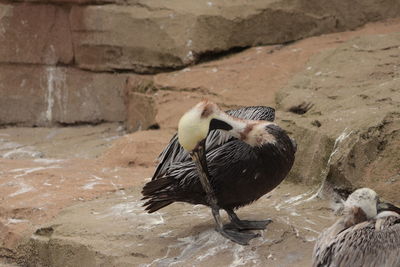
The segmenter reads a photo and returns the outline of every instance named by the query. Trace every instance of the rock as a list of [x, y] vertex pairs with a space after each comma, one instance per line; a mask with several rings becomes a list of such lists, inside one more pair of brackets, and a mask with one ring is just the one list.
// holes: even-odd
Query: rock
[[[316, 131], [311, 121], [318, 120], [321, 125], [318, 129], [319, 133], [334, 141], [332, 152], [327, 163], [326, 178], [327, 183], [333, 184], [335, 188], [346, 191], [350, 191], [359, 187], [371, 187], [388, 200], [396, 203], [400, 201], [397, 189], [400, 185], [400, 180], [396, 178], [400, 172], [398, 161], [400, 154], [399, 132], [400, 126], [400, 67], [398, 69], [400, 40], [400, 33], [359, 37], [345, 43], [335, 49], [328, 50], [314, 57], [309, 63], [305, 71], [297, 75], [286, 88], [281, 91], [278, 96], [278, 106], [285, 110], [304, 101], [314, 104], [313, 108], [303, 115], [291, 115], [296, 126], [307, 129], [311, 132]], [[299, 147], [304, 145], [301, 139]]]
[[112, 167], [116, 166], [123, 167], [144, 167], [153, 168], [156, 164], [158, 155], [160, 154], [171, 138], [174, 132], [170, 130], [149, 130], [145, 131], [138, 131], [132, 134], [127, 134], [113, 143], [112, 147], [106, 150], [103, 154], [99, 156], [99, 159], [103, 165]]
[[[163, 141], [159, 134], [149, 138], [152, 134], [130, 135], [129, 144], [124, 144], [128, 150], [122, 155], [121, 146], [109, 149], [112, 153], [101, 154], [110, 146], [111, 140], [118, 139], [117, 124], [102, 125], [97, 126], [67, 127], [62, 129], [46, 128], [13, 128], [1, 129], [0, 135], [2, 140], [8, 137], [21, 147], [34, 146], [44, 154], [46, 158], [26, 159], [17, 158], [12, 160], [0, 157], [0, 173], [2, 181], [0, 187], [0, 258], [5, 257], [11, 259], [17, 258], [17, 253], [16, 247], [26, 235], [30, 235], [36, 231], [36, 227], [55, 215], [63, 208], [77, 202], [92, 199], [100, 195], [117, 191], [126, 187], [136, 186], [153, 173], [154, 160], [159, 152], [161, 144], [168, 141], [169, 135]], [[133, 147], [140, 155], [132, 155], [128, 149]], [[0, 152], [5, 149], [0, 142]], [[32, 139], [26, 139], [30, 135]], [[135, 164], [129, 164], [132, 160]]]
[[398, 191], [400, 184], [400, 168], [399, 164], [400, 156], [400, 135], [399, 131], [400, 127], [400, 112], [395, 111], [388, 112], [380, 123], [362, 128], [357, 131], [350, 131], [345, 134], [340, 136], [344, 139], [336, 146], [336, 152], [332, 157], [329, 170], [326, 181], [331, 184], [337, 189], [349, 192], [355, 188], [366, 187], [374, 188], [383, 198], [396, 203], [400, 202]]
[[[244, 218], [263, 219], [267, 216], [274, 220], [265, 231], [259, 231], [262, 236], [251, 241], [249, 246], [244, 247], [228, 240], [215, 231], [210, 209], [203, 206], [175, 203], [160, 211], [150, 214], [145, 213], [141, 205], [139, 188], [121, 191], [95, 200], [69, 207], [53, 220], [41, 226], [31, 238], [19, 246], [20, 265], [28, 263], [38, 266], [75, 266], [84, 264], [84, 266], [167, 266], [175, 263], [181, 266], [235, 266], [236, 264], [254, 266], [266, 266], [272, 264], [279, 266], [306, 266], [310, 264], [313, 242], [322, 228], [332, 223], [334, 219], [331, 212], [321, 208], [328, 204], [318, 199], [304, 201], [312, 195], [312, 191], [304, 192], [308, 189], [301, 187], [295, 187], [287, 184], [282, 185], [271, 193], [269, 198], [265, 197], [238, 212], [238, 216]], [[304, 217], [310, 218], [304, 222]]]
[[0, 158], [7, 159], [12, 159], [16, 161], [24, 159], [31, 159], [37, 162], [47, 162], [47, 159], [64, 158], [94, 158], [98, 157], [103, 153], [105, 149], [109, 148], [113, 142], [124, 134], [123, 127], [121, 123], [104, 123], [97, 125], [80, 125], [72, 127], [54, 127], [50, 128], [46, 127], [9, 127], [1, 129], [0, 138]]
[[[124, 121], [128, 117], [126, 113], [127, 94], [120, 91], [123, 86], [126, 72], [156, 72], [186, 67], [201, 60], [206, 60], [251, 46], [288, 42], [323, 33], [355, 28], [369, 21], [395, 16], [400, 13], [398, 3], [393, 3], [389, 0], [370, 0], [359, 3], [338, 1], [328, 2], [298, 0], [294, 1], [284, 0], [269, 2], [257, 0], [245, 4], [240, 1], [205, 1], [189, 2], [174, 0], [166, 4], [162, 1], [125, 0], [46, 0], [26, 1], [30, 3], [10, 2], [1, 4], [0, 21], [0, 42], [3, 46], [0, 52], [0, 66], [2, 82], [0, 86], [0, 104], [5, 107], [0, 112], [0, 124], [23, 125], [48, 125], [86, 123], [98, 123], [104, 121]], [[249, 60], [243, 57], [240, 62], [235, 62], [237, 68], [232, 70], [228, 64], [221, 68], [208, 64], [207, 73], [201, 72], [185, 84], [178, 84], [183, 78], [161, 75], [155, 79], [156, 87], [166, 90], [159, 94], [173, 98], [183, 90], [187, 101], [178, 107], [176, 114], [205, 96], [225, 103], [226, 108], [241, 105], [273, 103], [274, 91], [283, 86], [272, 80], [286, 80], [289, 76], [279, 69], [302, 57], [300, 50], [297, 56], [288, 51], [285, 59], [280, 58], [281, 62], [260, 62], [250, 66], [243, 63], [256, 59], [260, 55], [255, 55]], [[156, 117], [162, 127], [175, 125], [175, 114], [164, 113]], [[150, 107], [152, 100], [149, 96], [131, 94], [132, 103], [143, 97]], [[146, 117], [139, 117], [144, 128], [154, 123], [143, 124], [143, 120], [153, 121], [152, 112], [146, 112]], [[258, 49], [259, 53], [273, 53], [275, 48]], [[139, 125], [135, 121], [127, 123], [131, 130], [137, 129]], [[273, 76], [267, 77], [263, 65], [267, 64]], [[226, 79], [219, 79], [223, 69], [226, 75]], [[56, 99], [61, 91], [65, 100]], [[245, 73], [238, 78], [237, 69]], [[24, 106], [24, 110], [19, 111], [18, 106]], [[246, 87], [247, 93], [239, 92]], [[275, 85], [273, 89], [267, 88], [271, 84]], [[158, 104], [160, 100], [155, 97], [154, 101]], [[198, 92], [196, 96], [189, 92]], [[130, 109], [139, 109], [131, 105]], [[85, 72], [78, 69], [91, 70]]]
[[126, 123], [126, 128], [128, 132], [131, 132], [150, 129], [150, 127], [154, 127], [158, 128], [158, 125], [155, 120], [156, 112], [154, 101], [152, 96], [145, 95], [140, 93], [130, 92], [128, 96], [127, 118]]
[[277, 123], [287, 131], [290, 136], [296, 140], [297, 145], [296, 160], [287, 178], [289, 180], [298, 183], [310, 185], [319, 185], [326, 174], [327, 163], [332, 152], [334, 141], [326, 135], [319, 132], [318, 129], [312, 129], [296, 123], [296, 118], [287, 113], [277, 113]]
[[[317, 54], [325, 49], [335, 47], [348, 40], [360, 35], [373, 35], [397, 32], [399, 27], [398, 20], [388, 22], [371, 24], [359, 30], [340, 33], [329, 34], [318, 37], [305, 39], [287, 46], [273, 46], [250, 48], [240, 53], [224, 57], [216, 61], [206, 62], [177, 71], [155, 74], [154, 79], [155, 86], [160, 89], [155, 96], [158, 110], [157, 121], [162, 127], [177, 127], [179, 116], [203, 98], [207, 98], [216, 102], [225, 109], [233, 108], [244, 105], [275, 105], [276, 92], [285, 86], [294, 75], [308, 67], [307, 63], [312, 55]], [[298, 105], [305, 101], [297, 101], [295, 97], [292, 105]], [[286, 110], [290, 107], [282, 107]], [[285, 118], [286, 114], [281, 117]]]
[[361, 2], [347, 1], [315, 1], [303, 0], [291, 1], [285, 0], [270, 2], [259, 0], [244, 4], [237, 1], [204, 1], [190, 2], [177, 0], [165, 2], [157, 0], [139, 1], [128, 2], [132, 5], [73, 6], [70, 17], [76, 62], [79, 67], [94, 70], [131, 70], [142, 73], [181, 68], [196, 62], [205, 55], [218, 53], [235, 48], [288, 42], [319, 34], [355, 28], [371, 21], [397, 16], [400, 12], [400, 4], [389, 0], [382, 1], [370, 0]]
[[25, 2], [40, 3], [55, 4], [53, 5], [68, 4], [66, 5], [75, 4], [80, 5], [84, 4], [89, 5], [89, 4], [96, 5], [100, 5], [105, 4], [114, 3], [122, 5], [126, 5], [129, 1], [130, 4], [134, 4], [136, 0], [128, 0], [130, 1], [124, 0], [20, 0], [18, 1]]
[[69, 22], [69, 10], [56, 5], [12, 3], [13, 4], [0, 4], [0, 41], [1, 45], [0, 54], [0, 63], [11, 63], [40, 64], [53, 65], [58, 63], [69, 64], [73, 62], [73, 50]]
[[[19, 259], [21, 265], [55, 265], [66, 266], [75, 264], [117, 266], [140, 264], [166, 265], [170, 263], [221, 266], [246, 264], [251, 265], [307, 266], [316, 233], [334, 220], [325, 201], [314, 200], [319, 182], [325, 179], [341, 190], [366, 185], [374, 188], [387, 200], [399, 205], [398, 188], [399, 137], [398, 110], [398, 67], [397, 36], [382, 33], [398, 32], [400, 20], [369, 25], [361, 30], [320, 36], [303, 40], [287, 46], [252, 48], [219, 61], [205, 63], [178, 71], [157, 75], [155, 79], [139, 83], [129, 74], [93, 73], [73, 69], [77, 76], [70, 75], [66, 67], [53, 68], [53, 87], [60, 84], [59, 71], [80, 84], [82, 77], [93, 77], [83, 81], [98, 87], [111, 83], [120, 86], [125, 97], [129, 91], [147, 96], [155, 87], [154, 98], [161, 130], [136, 132], [120, 138], [113, 131], [121, 124], [115, 123], [111, 130], [104, 124], [95, 126], [56, 128], [0, 128], [0, 155], [20, 147], [32, 147], [32, 151], [40, 151], [46, 158], [14, 159], [0, 158], [0, 258]], [[269, 195], [238, 212], [243, 218], [258, 219], [267, 215], [274, 221], [263, 235], [245, 248], [231, 244], [214, 233], [210, 211], [198, 206], [174, 204], [157, 214], [146, 215], [140, 207], [140, 189], [154, 171], [154, 160], [174, 133], [180, 115], [203, 97], [209, 97], [226, 109], [242, 105], [268, 104], [277, 107], [277, 123], [297, 139], [298, 151], [295, 165], [288, 179]], [[35, 94], [49, 95], [47, 69], [39, 66], [15, 67], [3, 64], [1, 68], [1, 105], [18, 112], [24, 112], [8, 103], [20, 98], [32, 100], [23, 102], [25, 109], [37, 102], [41, 110], [49, 105]], [[313, 103], [312, 109], [301, 108], [304, 112], [291, 113], [303, 103]], [[115, 91], [95, 88], [114, 98]], [[118, 138], [115, 144], [103, 154], [110, 141]], [[124, 96], [121, 101], [124, 116], [127, 109]], [[347, 39], [359, 35], [371, 35], [349, 41]], [[18, 85], [18, 95], [11, 90], [13, 84]], [[291, 181], [314, 185], [306, 186]], [[275, 93], [281, 91], [274, 102]], [[21, 244], [21, 238], [29, 243]]]
[[127, 76], [122, 74], [93, 73], [70, 68], [56, 67], [1, 65], [0, 70], [1, 83], [0, 88], [0, 125], [47, 125], [108, 122], [125, 121], [124, 89]]
[[[74, 42], [74, 47], [76, 63], [82, 68], [97, 70], [129, 69], [138, 72], [145, 72], [152, 69], [165, 69], [179, 67], [183, 65], [182, 58], [190, 51], [183, 45], [176, 42], [175, 38], [179, 38], [185, 30], [178, 24], [183, 23], [187, 25], [188, 21], [185, 21], [185, 16], [176, 21], [168, 16], [174, 13], [167, 10], [159, 10], [151, 11], [144, 7], [138, 6], [129, 6], [108, 5], [102, 6], [73, 7], [71, 13], [71, 24]], [[167, 32], [168, 28], [171, 32], [172, 36]], [[186, 64], [190, 63], [189, 59]]]
[[141, 77], [137, 76], [130, 76], [127, 81], [127, 95], [126, 128], [128, 132], [140, 131], [141, 130], [146, 130], [151, 127], [159, 127], [156, 121], [156, 109], [154, 100], [152, 94], [156, 90], [151, 79], [145, 79]]

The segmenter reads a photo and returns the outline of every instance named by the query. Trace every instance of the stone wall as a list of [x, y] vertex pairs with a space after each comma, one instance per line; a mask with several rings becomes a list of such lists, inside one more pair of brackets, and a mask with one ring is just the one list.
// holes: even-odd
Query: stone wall
[[[136, 73], [153, 73], [181, 68], [197, 62], [203, 57], [238, 48], [288, 42], [323, 33], [352, 29], [371, 21], [397, 16], [400, 12], [400, 2], [393, 0], [365, 0], [361, 1], [337, 0], [279, 0], [275, 1], [255, 0], [244, 3], [238, 0], [233, 1], [137, 0], [53, 0], [43, 1], [28, 0], [24, 1], [0, 1], [0, 125], [29, 125], [48, 126], [60, 124], [95, 123], [106, 121], [126, 121], [129, 106], [130, 92], [125, 85], [128, 78]], [[146, 94], [141, 96], [146, 103], [152, 103]], [[148, 125], [154, 122], [153, 116], [148, 122], [139, 124]], [[135, 96], [133, 106], [139, 100]]]

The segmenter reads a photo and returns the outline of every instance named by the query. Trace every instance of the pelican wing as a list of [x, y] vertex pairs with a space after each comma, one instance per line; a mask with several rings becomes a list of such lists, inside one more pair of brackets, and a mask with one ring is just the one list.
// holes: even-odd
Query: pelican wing
[[[159, 163], [153, 176], [152, 181], [164, 176], [173, 165], [176, 169], [176, 165], [191, 160], [189, 153], [182, 148], [178, 141], [177, 133], [172, 138], [169, 143], [159, 156], [158, 161]], [[253, 106], [227, 111], [226, 113], [234, 117], [245, 119], [258, 120], [274, 121], [275, 117], [275, 111], [273, 108], [264, 106]], [[207, 154], [234, 138], [227, 133], [219, 130], [214, 130], [209, 133], [206, 140], [206, 152]]]
[[384, 267], [395, 266], [400, 266], [400, 218], [396, 216], [389, 216], [383, 218], [358, 224], [346, 229], [339, 233], [331, 239], [325, 238], [330, 235], [322, 234], [315, 247], [313, 261], [313, 266], [319, 267], [326, 266], [348, 266], [357, 267], [380, 266]]

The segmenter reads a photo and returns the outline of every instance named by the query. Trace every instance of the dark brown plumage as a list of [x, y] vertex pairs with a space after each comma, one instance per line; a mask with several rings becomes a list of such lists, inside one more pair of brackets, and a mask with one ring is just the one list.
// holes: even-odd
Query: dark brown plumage
[[[213, 103], [206, 101], [198, 104], [194, 109], [186, 113], [182, 129], [183, 133], [182, 137], [190, 151], [186, 151], [179, 143], [176, 134], [158, 158], [160, 162], [151, 181], [146, 184], [142, 190], [144, 205], [149, 213], [156, 211], [175, 202], [185, 202], [193, 204], [201, 204], [211, 207], [217, 226], [217, 230], [224, 236], [237, 243], [244, 244], [258, 235], [250, 233], [242, 233], [238, 230], [251, 229], [264, 229], [271, 220], [259, 221], [242, 221], [235, 215], [234, 210], [253, 202], [276, 187], [286, 177], [294, 162], [296, 148], [296, 144], [280, 127], [273, 123], [274, 117], [274, 112], [273, 108], [259, 106], [242, 108], [224, 113]], [[231, 220], [232, 224], [223, 226], [219, 216], [219, 209], [225, 209]], [[209, 131], [207, 135], [200, 135]], [[194, 140], [191, 135], [197, 136]]]
[[[274, 188], [285, 178], [293, 163], [296, 149], [294, 142], [286, 134], [282, 129], [275, 125], [271, 125], [267, 130], [278, 139], [278, 144], [269, 144], [259, 147], [253, 147], [240, 140], [218, 130], [211, 132], [207, 138], [206, 144], [207, 152], [206, 156], [212, 184], [216, 194], [220, 207], [226, 209], [234, 209], [248, 204], [256, 200]], [[151, 181], [144, 186], [142, 194], [148, 201], [144, 204], [150, 213], [177, 201], [207, 205], [205, 198], [205, 193], [200, 183], [195, 165], [189, 155], [179, 144], [176, 134], [159, 157], [160, 162]], [[274, 121], [274, 110], [268, 107], [249, 107], [226, 112], [238, 118], [270, 121]]]

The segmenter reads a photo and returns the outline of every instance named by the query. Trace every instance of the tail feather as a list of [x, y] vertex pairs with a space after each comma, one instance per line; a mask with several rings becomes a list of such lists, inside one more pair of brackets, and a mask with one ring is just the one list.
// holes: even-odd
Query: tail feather
[[172, 195], [170, 190], [174, 184], [175, 180], [169, 177], [163, 177], [158, 179], [150, 181], [143, 187], [142, 192], [143, 197], [142, 200], [147, 200], [143, 205], [148, 212], [151, 213], [171, 204], [176, 200], [173, 193]]
[[142, 191], [144, 198], [148, 198], [150, 197], [156, 192], [166, 188], [167, 187], [172, 185], [174, 180], [168, 177], [164, 177], [158, 179], [149, 181], [143, 188]]
[[151, 200], [147, 202], [142, 206], [146, 206], [145, 210], [149, 213], [152, 213], [160, 209], [173, 203], [173, 201], [166, 201], [168, 200], [162, 201], [153, 201]]

